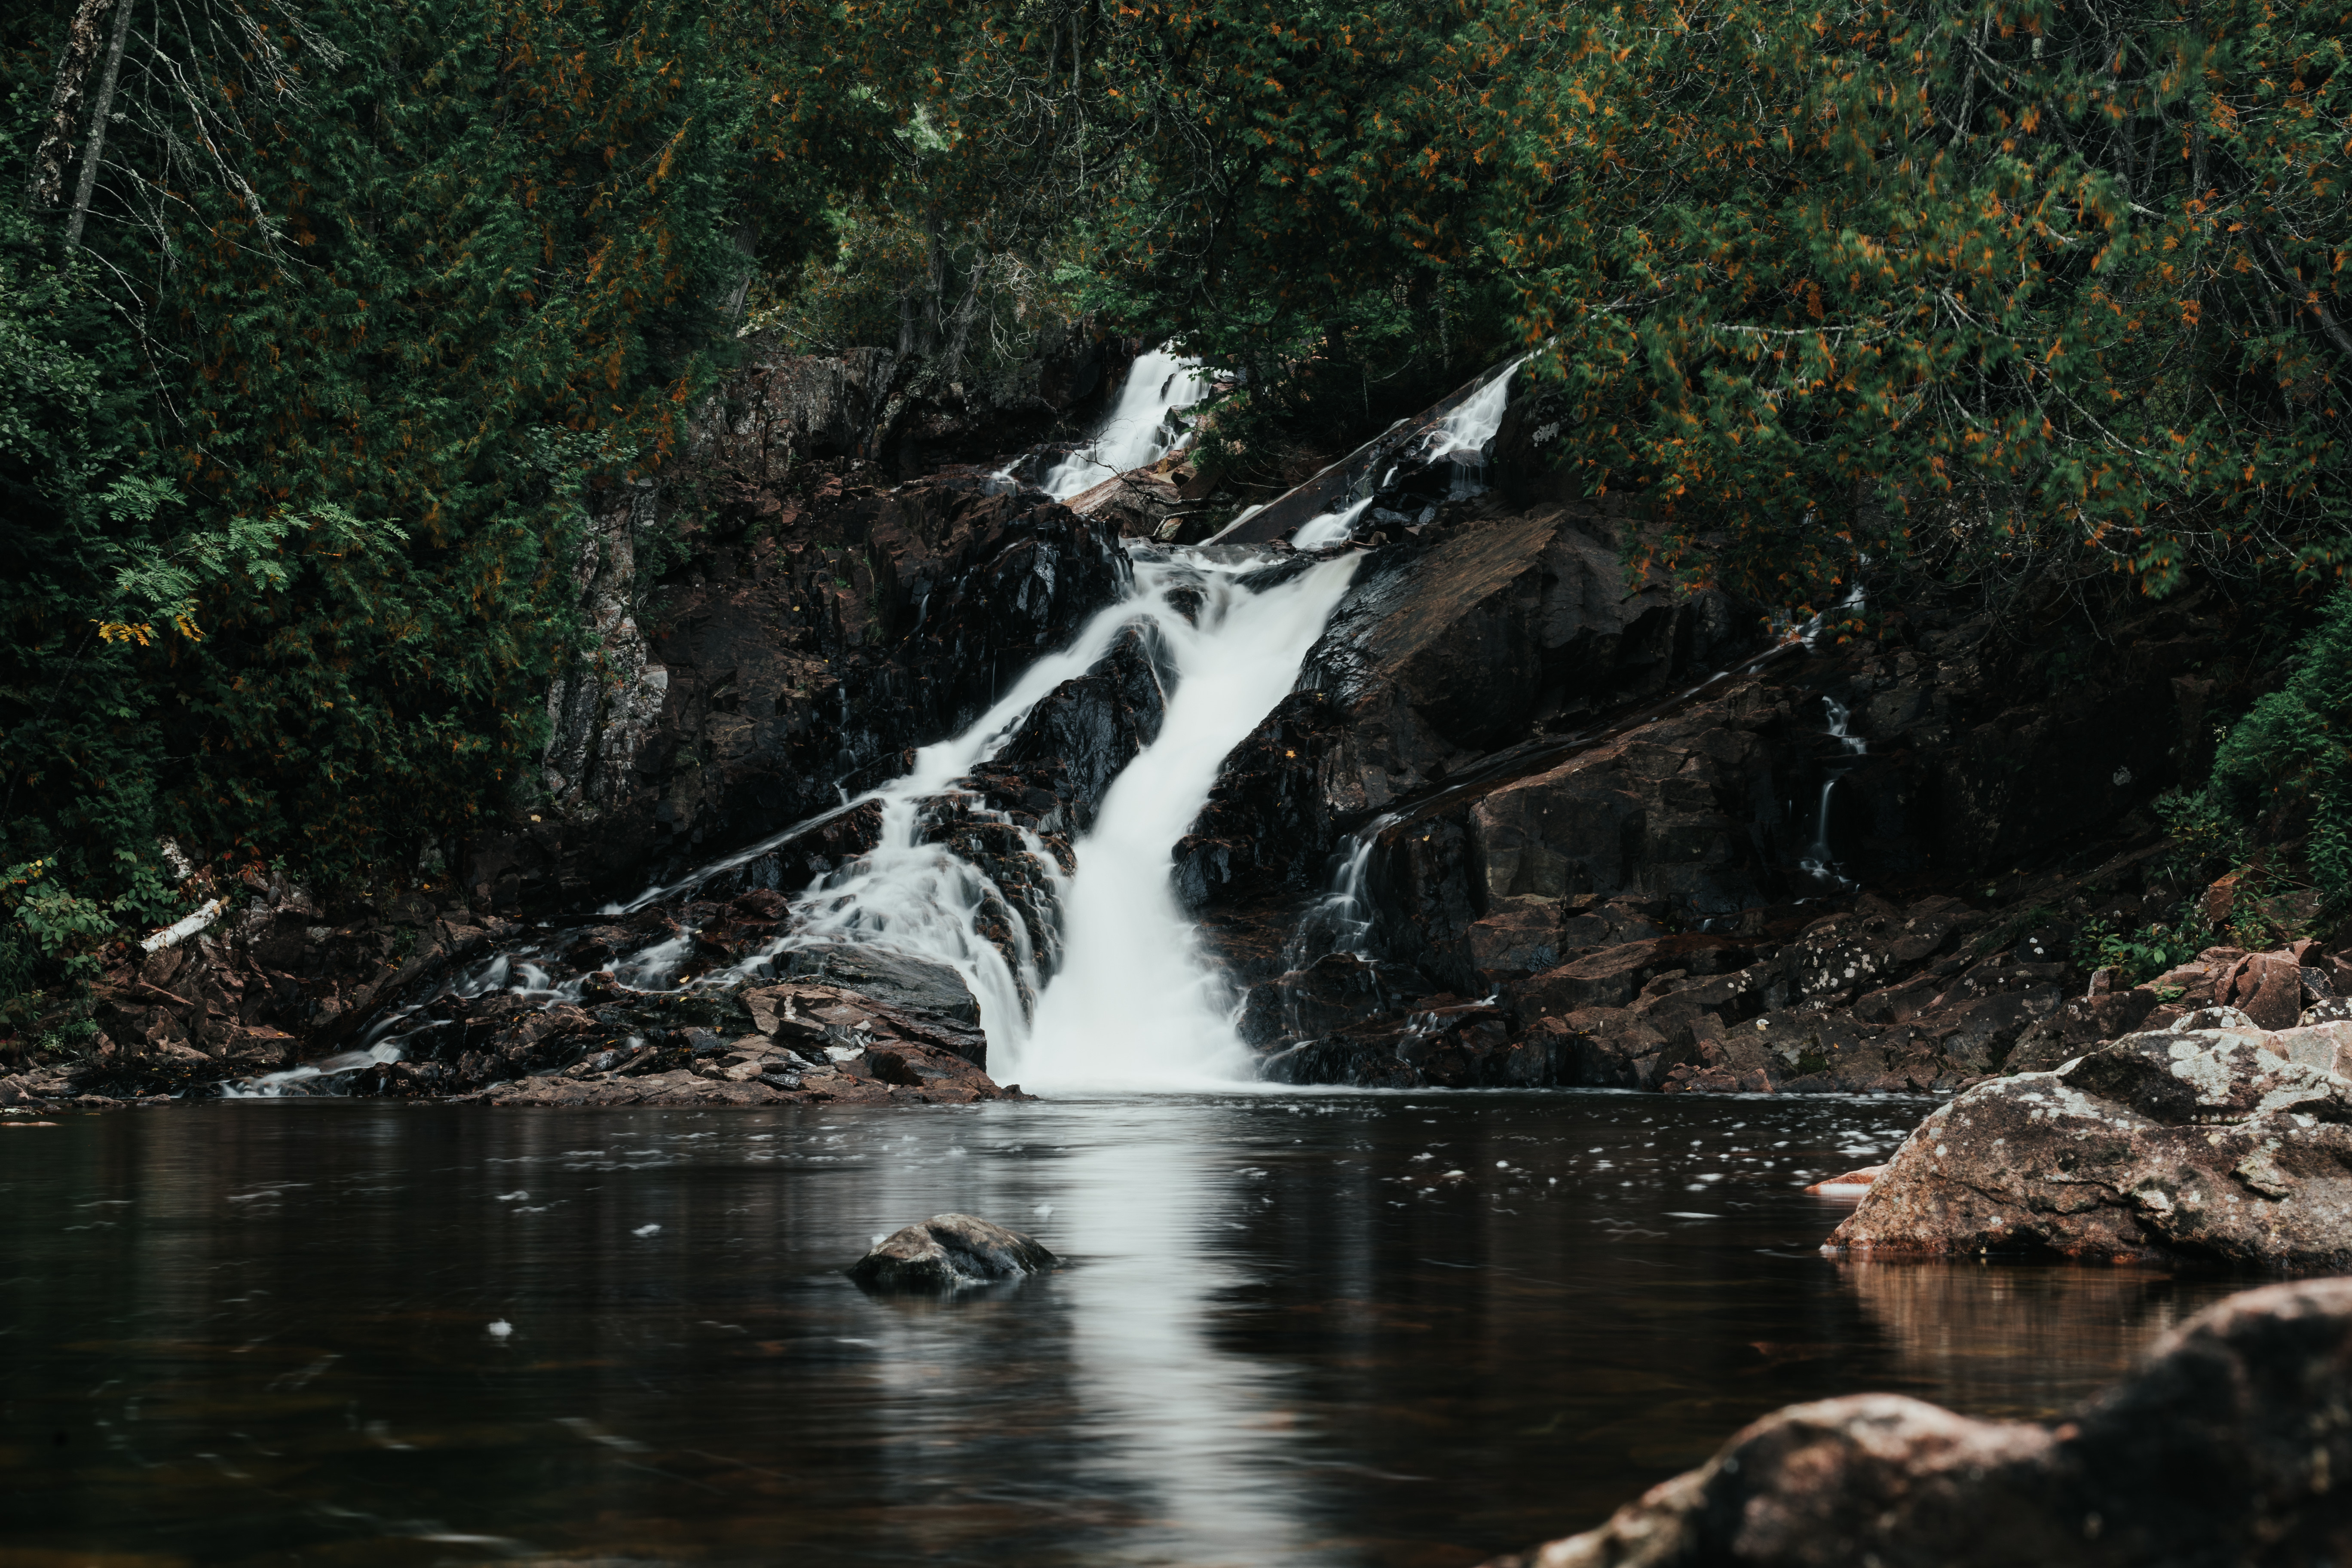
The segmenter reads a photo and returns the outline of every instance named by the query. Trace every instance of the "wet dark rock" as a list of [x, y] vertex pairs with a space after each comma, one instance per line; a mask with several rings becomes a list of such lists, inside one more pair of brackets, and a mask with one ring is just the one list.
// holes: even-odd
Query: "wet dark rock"
[[1287, 972], [1246, 987], [1237, 1029], [1244, 1043], [1257, 1048], [1280, 1047], [1398, 1012], [1406, 1003], [1432, 994], [1434, 988], [1421, 975], [1404, 966], [1361, 959], [1351, 953], [1329, 953], [1301, 970]]
[[1140, 468], [1115, 476], [1070, 499], [1067, 503], [1074, 510], [1113, 526], [1125, 537], [1179, 542], [1184, 531], [1182, 525], [1188, 515], [1206, 521], [1206, 509], [1187, 503], [1178, 484], [1171, 477], [1150, 468]]
[[[882, 809], [878, 802], [866, 801], [824, 816], [766, 846], [760, 853], [709, 874], [696, 884], [689, 896], [699, 899], [740, 900], [763, 892], [782, 896], [801, 891], [818, 880], [845, 868], [876, 847], [880, 837]], [[782, 910], [777, 905], [743, 905], [738, 911], [773, 920]]]
[[1708, 1464], [1656, 1486], [1597, 1530], [1488, 1563], [1488, 1568], [1814, 1568], [1873, 1563], [1885, 1568], [2006, 1568], [2023, 1563], [2073, 1563], [2093, 1568], [2155, 1568], [2205, 1563], [2286, 1568], [2352, 1560], [2352, 1514], [2341, 1492], [2352, 1436], [2352, 1280], [2325, 1280], [2269, 1287], [2231, 1297], [2158, 1342], [2132, 1376], [2054, 1425], [1977, 1421], [1902, 1395], [1864, 1394], [1788, 1407], [1738, 1432]]
[[1235, 752], [1177, 859], [1179, 887], [1195, 907], [1279, 881], [1319, 879], [1341, 826], [1455, 777], [1487, 752], [1521, 742], [1597, 706], [1656, 692], [1696, 662], [1718, 658], [1743, 637], [1720, 596], [1679, 597], [1661, 575], [1628, 592], [1609, 522], [1590, 509], [1543, 508], [1526, 515], [1487, 515], [1443, 534], [1374, 551], [1306, 662], [1296, 691]]
[[1225, 759], [1209, 800], [1190, 831], [1174, 847], [1174, 879], [1179, 898], [1196, 911], [1264, 897], [1273, 889], [1320, 877], [1328, 847], [1337, 836], [1332, 806], [1318, 784], [1323, 765], [1347, 725], [1345, 712], [1321, 689], [1291, 692]]
[[1895, 1155], [1868, 1197], [1832, 1237], [1830, 1245], [1871, 1253], [2051, 1252], [2084, 1259], [2194, 1259], [2236, 1266], [2334, 1271], [2352, 1267], [2352, 1082], [2335, 1072], [2348, 1025], [2269, 1033], [2233, 1009], [2213, 1008], [2096, 1048], [2048, 1073], [2029, 1073], [1983, 1083], [1931, 1113]]
[[[967, 1058], [941, 1047], [886, 1036], [866, 1048], [791, 1046], [755, 1035], [730, 1042], [700, 1060], [674, 1051], [648, 1058], [643, 1055], [609, 1070], [591, 1058], [565, 1073], [529, 1077], [474, 1091], [472, 1097], [499, 1106], [570, 1109], [628, 1106], [711, 1107], [803, 1104], [962, 1104], [1022, 1097], [1016, 1088], [1000, 1088]], [[452, 1096], [461, 1090], [445, 1082], [435, 1092]]]
[[1646, 994], [1646, 984], [1657, 977], [1711, 976], [1739, 971], [1753, 958], [1753, 949], [1733, 939], [1704, 934], [1684, 934], [1615, 944], [1532, 976], [1505, 993], [1521, 1016], [1535, 1017], [1588, 1007], [1622, 1007]]
[[852, 1279], [868, 1289], [931, 1291], [958, 1289], [1044, 1272], [1057, 1267], [1060, 1259], [1034, 1237], [967, 1215], [942, 1214], [903, 1228], [881, 1241], [847, 1271]]
[[1404, 1015], [1371, 1019], [1279, 1049], [1261, 1062], [1261, 1076], [1270, 1081], [1298, 1084], [1334, 1083], [1372, 1088], [1549, 1087], [1562, 1082], [1560, 1050], [1552, 1037], [1536, 1033], [1514, 1041], [1502, 1009], [1442, 994], [1429, 997]]
[[1173, 673], [1156, 630], [1141, 622], [1122, 630], [1102, 659], [1086, 675], [1062, 683], [1040, 700], [993, 761], [1000, 770], [1028, 776], [1062, 804], [1070, 824], [1082, 832], [1091, 826], [1110, 784], [1141, 749], [1157, 738], [1165, 717], [1167, 684]]
[[[721, 446], [702, 460], [709, 469], [753, 474], [779, 508], [769, 520], [734, 531], [688, 529], [694, 553], [652, 596], [660, 612], [640, 633], [635, 685], [585, 710], [557, 742], [572, 773], [549, 784], [554, 799], [540, 821], [512, 820], [469, 844], [459, 879], [497, 908], [531, 908], [632, 894], [721, 852], [806, 820], [811, 832], [733, 873], [731, 887], [795, 889], [858, 852], [867, 825], [834, 816], [843, 789], [854, 793], [903, 772], [909, 752], [966, 727], [1035, 657], [1066, 641], [1093, 612], [1117, 598], [1130, 576], [1115, 531], [1027, 489], [998, 494], [981, 478], [940, 477], [881, 491], [832, 485], [813, 495], [783, 494], [789, 476], [756, 468], [768, 458]], [[693, 510], [694, 486], [683, 479], [661, 504], [697, 528], [717, 514]]]
[[792, 948], [771, 962], [780, 977], [816, 983], [860, 995], [891, 1009], [975, 1026], [980, 1023], [979, 1005], [961, 974], [946, 964], [875, 946], [843, 943], [821, 943]]

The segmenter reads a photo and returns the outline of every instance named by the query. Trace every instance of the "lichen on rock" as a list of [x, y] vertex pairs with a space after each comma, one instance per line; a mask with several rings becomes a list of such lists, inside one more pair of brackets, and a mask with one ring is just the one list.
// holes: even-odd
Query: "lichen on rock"
[[2099, 1047], [2054, 1069], [1985, 1082], [1935, 1110], [1919, 1126], [1827, 1245], [1865, 1253], [1951, 1254], [2047, 1251], [2085, 1259], [2208, 1262], [2310, 1271], [2352, 1268], [2352, 1081], [2334, 1071], [2333, 1025], [2277, 1034], [2256, 1028], [2242, 1012], [2221, 1006]]

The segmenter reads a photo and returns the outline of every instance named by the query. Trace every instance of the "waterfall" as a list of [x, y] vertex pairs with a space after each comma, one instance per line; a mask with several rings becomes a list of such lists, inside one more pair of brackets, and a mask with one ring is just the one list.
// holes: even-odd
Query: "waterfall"
[[1301, 525], [1293, 534], [1290, 542], [1297, 549], [1307, 550], [1344, 542], [1349, 538], [1358, 517], [1372, 504], [1372, 496], [1367, 496], [1339, 510], [1322, 514]]
[[[1476, 454], [1478, 462], [1452, 461], [1448, 489], [1450, 500], [1474, 495], [1485, 489], [1486, 450], [1499, 430], [1508, 405], [1510, 386], [1520, 361], [1515, 361], [1425, 430], [1410, 451], [1360, 498], [1311, 518], [1292, 532], [1290, 542], [1295, 548], [1307, 550], [1343, 542], [1352, 537], [1356, 522], [1406, 464], [1423, 466], [1451, 459], [1457, 453]], [[1369, 483], [1370, 473], [1354, 482]], [[1228, 530], [1244, 521], [1237, 517]]]
[[1174, 1087], [1251, 1077], [1254, 1058], [1233, 1027], [1235, 997], [1200, 950], [1193, 924], [1176, 900], [1171, 878], [1172, 847], [1202, 809], [1223, 760], [1292, 688], [1301, 663], [1355, 574], [1358, 556], [1317, 564], [1276, 585], [1253, 593], [1229, 566], [1203, 573], [1209, 593], [1194, 624], [1179, 616], [1160, 616], [1178, 673], [1161, 732], [1111, 784], [1094, 831], [1076, 846], [1077, 869], [1063, 896], [1064, 950], [1061, 970], [1043, 993], [1032, 1028], [1001, 1037], [1009, 1048], [997, 1078], [1034, 1087]]
[[1058, 500], [1066, 500], [1118, 475], [1156, 462], [1173, 447], [1180, 437], [1168, 427], [1168, 416], [1175, 410], [1191, 405], [1206, 395], [1207, 384], [1195, 361], [1181, 359], [1164, 345], [1141, 355], [1133, 363], [1117, 405], [1095, 433], [1046, 474], [1041, 488]]
[[[872, 795], [883, 806], [880, 844], [847, 870], [800, 898], [792, 931], [770, 954], [835, 940], [869, 942], [950, 964], [963, 976], [979, 1002], [994, 1077], [1030, 1088], [1175, 1087], [1247, 1078], [1252, 1058], [1233, 1028], [1234, 997], [1202, 952], [1171, 887], [1172, 848], [1201, 811], [1224, 758], [1293, 686], [1299, 667], [1355, 573], [1356, 557], [1320, 563], [1262, 588], [1247, 581], [1267, 563], [1183, 552], [1138, 552], [1132, 595], [1097, 615], [1069, 648], [1043, 659], [965, 733], [921, 751], [911, 772]], [[1111, 784], [1092, 831], [1075, 844], [1076, 873], [1065, 879], [1042, 844], [1028, 837], [1029, 854], [1055, 885], [1061, 951], [1038, 954], [1018, 921], [1008, 921], [1013, 951], [1009, 959], [980, 930], [987, 910], [1008, 903], [984, 870], [924, 837], [928, 804], [1006, 743], [1029, 709], [1060, 683], [1089, 670], [1123, 629], [1148, 622], [1167, 651], [1172, 681], [1160, 733]]]
[[1801, 870], [1843, 889], [1854, 885], [1837, 869], [1829, 841], [1830, 806], [1837, 783], [1856, 759], [1866, 754], [1866, 741], [1852, 734], [1849, 728], [1850, 710], [1833, 698], [1823, 697], [1828, 723], [1827, 733], [1841, 743], [1846, 755], [1832, 759], [1819, 795], [1813, 839], [1800, 862]]
[[1483, 452], [1499, 430], [1508, 402], [1509, 386], [1524, 356], [1511, 364], [1435, 423], [1418, 455], [1423, 462], [1436, 462], [1458, 451]]

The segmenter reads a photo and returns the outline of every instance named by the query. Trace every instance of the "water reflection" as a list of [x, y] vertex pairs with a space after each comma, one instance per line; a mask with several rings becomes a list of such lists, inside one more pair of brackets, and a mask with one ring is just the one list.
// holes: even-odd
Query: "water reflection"
[[[15, 1551], [208, 1563], [330, 1554], [361, 1564], [593, 1557], [702, 1563], [1248, 1563], [1454, 1564], [1583, 1525], [1779, 1404], [1864, 1388], [1895, 1388], [1989, 1415], [2048, 1415], [2106, 1380], [2141, 1342], [2227, 1289], [2123, 1270], [1831, 1264], [1814, 1249], [1840, 1211], [1800, 1192], [1802, 1182], [1885, 1153], [1916, 1118], [1918, 1106], [1551, 1095], [1090, 1101], [872, 1111], [538, 1113], [298, 1101], [81, 1117], [0, 1142], [0, 1319], [8, 1367], [0, 1443], [0, 1537]], [[937, 1301], [865, 1297], [837, 1272], [878, 1234], [946, 1208], [1034, 1229], [1072, 1266], [1027, 1284]]]
[[1938, 1390], [1937, 1397], [1990, 1416], [2032, 1417], [2063, 1406], [2086, 1376], [2111, 1379], [2130, 1368], [2141, 1346], [2185, 1321], [2214, 1299], [2211, 1281], [2176, 1282], [2165, 1276], [2130, 1268], [2059, 1266], [2022, 1268], [1976, 1260], [1953, 1263], [1907, 1261], [1841, 1263], [1836, 1269], [1914, 1378]]

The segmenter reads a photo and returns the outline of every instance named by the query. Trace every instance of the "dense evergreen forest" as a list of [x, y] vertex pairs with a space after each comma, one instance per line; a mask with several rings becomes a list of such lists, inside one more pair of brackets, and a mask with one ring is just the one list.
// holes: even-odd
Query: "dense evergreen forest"
[[1291, 448], [1332, 449], [1511, 354], [1529, 352], [1546, 454], [1588, 494], [1639, 492], [1654, 560], [1789, 618], [1837, 607], [1864, 564], [1896, 587], [1858, 615], [1897, 607], [1906, 574], [1996, 585], [2057, 577], [2161, 596], [2206, 584], [2275, 628], [2274, 687], [2223, 744], [2211, 785], [2173, 808], [2226, 861], [2302, 840], [2320, 893], [2352, 900], [2352, 603], [2329, 595], [2352, 556], [2352, 15], [2340, 0], [1906, 0], [1817, 6], [1610, 0], [1276, 5], [1255, 0], [34, 0], [10, 9], [0, 62], [0, 993], [69, 983], [110, 941], [186, 912], [174, 857], [345, 883], [411, 876], [422, 852], [534, 790], [550, 677], [580, 635], [568, 566], [593, 497], [662, 469], [750, 327], [782, 331], [811, 352], [890, 343], [938, 384], [986, 377], [1042, 318], [1176, 345], [1227, 374], [1202, 414], [1201, 462], [1261, 478]]

